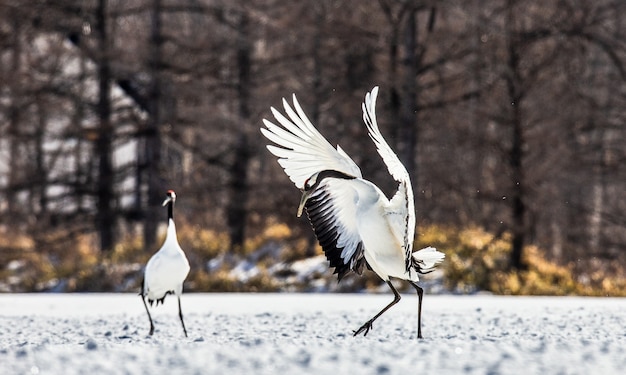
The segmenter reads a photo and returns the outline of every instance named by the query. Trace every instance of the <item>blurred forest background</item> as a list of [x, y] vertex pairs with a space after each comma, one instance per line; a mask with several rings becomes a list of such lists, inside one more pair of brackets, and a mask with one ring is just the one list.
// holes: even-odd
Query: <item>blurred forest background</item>
[[383, 134], [402, 159], [414, 180], [417, 214], [417, 245], [436, 245], [448, 255], [439, 277], [448, 291], [488, 290], [499, 293], [592, 294], [625, 294], [626, 225], [626, 2], [622, 0], [393, 0], [359, 1], [301, 0], [0, 0], [0, 291], [57, 291], [138, 290], [143, 264], [160, 245], [166, 213], [160, 205], [168, 188], [176, 190], [179, 237], [193, 267], [186, 290], [358, 290], [378, 286], [375, 277], [349, 280], [344, 287], [335, 284], [306, 219], [295, 218], [300, 195], [267, 150], [259, 131], [262, 118], [271, 118], [269, 106], [281, 107], [281, 98], [296, 93], [305, 111], [331, 143], [340, 145], [358, 162], [366, 177], [390, 194], [396, 187], [366, 134], [360, 107], [366, 91], [379, 84], [378, 118]]

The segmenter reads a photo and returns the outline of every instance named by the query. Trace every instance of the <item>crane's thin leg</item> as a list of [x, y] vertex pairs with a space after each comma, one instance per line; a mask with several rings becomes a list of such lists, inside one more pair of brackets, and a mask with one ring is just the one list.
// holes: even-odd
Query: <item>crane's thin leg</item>
[[142, 289], [142, 295], [141, 293], [142, 300], [149, 318], [150, 324], [150, 328], [149, 335], [153, 335], [154, 331], [154, 326], [153, 321], [150, 314], [148, 307], [145, 300], [145, 297]]
[[373, 322], [386, 311], [391, 307], [400, 301], [401, 297], [399, 293], [392, 284], [389, 280], [386, 282], [394, 293], [394, 300], [384, 308], [377, 314], [371, 319], [362, 325], [357, 331], [352, 331], [354, 332], [353, 336], [357, 336], [359, 334], [363, 332], [365, 337], [369, 331], [372, 327]]
[[421, 314], [422, 308], [423, 292], [423, 288], [422, 288], [414, 282], [410, 281], [410, 284], [416, 289], [418, 297], [418, 339], [423, 339], [421, 329]]
[[180, 295], [177, 295], [178, 299], [179, 315], [180, 320], [184, 331], [185, 337], [188, 337], [185, 325], [183, 319], [183, 317], [181, 305]]

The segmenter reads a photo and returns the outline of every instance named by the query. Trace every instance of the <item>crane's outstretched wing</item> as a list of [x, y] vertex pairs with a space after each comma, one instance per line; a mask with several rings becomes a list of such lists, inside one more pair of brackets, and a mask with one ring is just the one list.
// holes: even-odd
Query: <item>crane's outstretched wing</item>
[[364, 255], [364, 246], [358, 230], [358, 204], [365, 194], [376, 194], [375, 190], [363, 180], [357, 179], [351, 179], [325, 178], [306, 202], [306, 211], [319, 242], [322, 247], [331, 267], [334, 267], [339, 281], [351, 270], [360, 275], [366, 262]]
[[[359, 179], [363, 177], [358, 166], [339, 146], [335, 149], [310, 122], [294, 95], [292, 108], [284, 98], [283, 104], [287, 117], [272, 107], [272, 113], [279, 125], [264, 119], [263, 122], [266, 128], [261, 128], [262, 134], [278, 146], [268, 145], [268, 150], [280, 159], [277, 160], [296, 187], [303, 189], [306, 180], [316, 173], [325, 170], [335, 170]], [[306, 211], [319, 242], [340, 281], [351, 269], [360, 274], [365, 263], [363, 244], [358, 232], [357, 221], [357, 204], [360, 195], [354, 187], [355, 183], [362, 184], [361, 180], [351, 179], [325, 178], [306, 201]]]
[[261, 128], [261, 132], [265, 137], [279, 146], [268, 145], [267, 147], [270, 152], [279, 158], [278, 162], [291, 180], [299, 189], [303, 188], [305, 181], [315, 173], [324, 170], [336, 170], [359, 178], [363, 177], [357, 164], [338, 146], [336, 150], [318, 131], [311, 123], [302, 109], [294, 94], [293, 97], [293, 109], [284, 98], [283, 105], [288, 118], [272, 107], [271, 111], [281, 127], [265, 119], [262, 120], [266, 128]]
[[383, 137], [377, 124], [375, 108], [378, 91], [378, 87], [377, 86], [372, 89], [371, 93], [366, 94], [364, 103], [362, 105], [363, 119], [368, 129], [369, 135], [373, 141], [377, 148], [377, 150], [387, 167], [389, 172], [397, 182], [410, 181], [408, 172], [397, 156]]
[[363, 105], [362, 103], [363, 119], [368, 129], [369, 135], [376, 146], [379, 153], [393, 178], [401, 184], [398, 191], [391, 201], [390, 208], [401, 213], [402, 221], [391, 226], [398, 238], [404, 242], [406, 271], [410, 271], [415, 227], [415, 214], [413, 193], [409, 175], [405, 167], [383, 137], [377, 124], [375, 108], [378, 91], [377, 86], [372, 89], [371, 93], [367, 93]]

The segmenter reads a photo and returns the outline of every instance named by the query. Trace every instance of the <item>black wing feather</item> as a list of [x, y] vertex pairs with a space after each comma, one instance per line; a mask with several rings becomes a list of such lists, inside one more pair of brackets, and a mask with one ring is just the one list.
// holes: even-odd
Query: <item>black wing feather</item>
[[334, 274], [338, 274], [338, 281], [341, 281], [343, 277], [352, 270], [360, 275], [366, 262], [363, 253], [363, 246], [362, 242], [358, 242], [357, 249], [354, 253], [353, 259], [343, 259], [341, 255], [343, 248], [337, 245], [340, 236], [338, 224], [333, 215], [333, 210], [332, 199], [328, 191], [323, 186], [311, 196], [305, 206], [307, 214], [319, 243], [323, 250], [327, 259], [330, 263], [330, 266], [335, 268]]

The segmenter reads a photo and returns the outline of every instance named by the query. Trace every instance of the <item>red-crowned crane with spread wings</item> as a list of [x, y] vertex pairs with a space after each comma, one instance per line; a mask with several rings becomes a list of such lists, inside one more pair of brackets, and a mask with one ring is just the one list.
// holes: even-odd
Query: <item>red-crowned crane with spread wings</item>
[[286, 117], [273, 107], [271, 111], [279, 125], [264, 119], [265, 128], [261, 128], [262, 135], [277, 145], [267, 145], [268, 150], [278, 158], [278, 162], [290, 179], [303, 193], [298, 210], [298, 217], [305, 208], [317, 238], [340, 281], [350, 270], [360, 274], [366, 266], [388, 284], [394, 294], [394, 300], [354, 332], [354, 336], [362, 333], [366, 336], [376, 319], [401, 299], [400, 295], [389, 278], [405, 279], [416, 289], [418, 297], [418, 338], [422, 338], [421, 327], [421, 314], [423, 290], [418, 284], [419, 275], [432, 271], [437, 264], [443, 261], [445, 255], [430, 246], [413, 252], [413, 244], [416, 224], [413, 192], [408, 172], [382, 136], [377, 123], [375, 109], [378, 86], [370, 92], [366, 94], [362, 108], [363, 116], [368, 132], [391, 175], [399, 184], [397, 192], [390, 200], [377, 186], [363, 178], [360, 169], [341, 147], [334, 148], [310, 122], [294, 95], [293, 107], [283, 98], [283, 104]]

